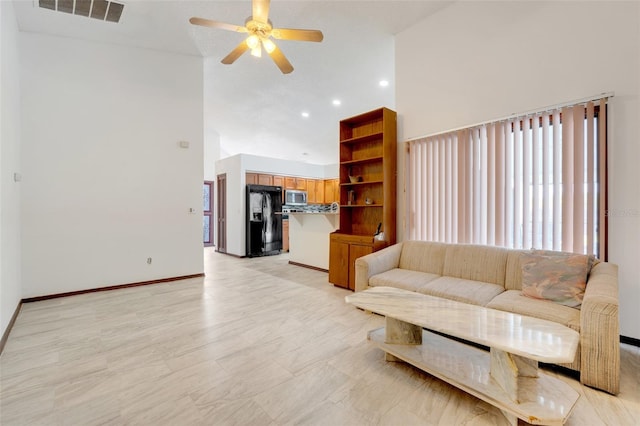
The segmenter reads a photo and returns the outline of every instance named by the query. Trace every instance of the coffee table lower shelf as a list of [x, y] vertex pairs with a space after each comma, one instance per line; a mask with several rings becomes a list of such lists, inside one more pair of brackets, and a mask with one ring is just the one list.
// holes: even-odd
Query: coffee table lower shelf
[[490, 374], [490, 353], [478, 348], [423, 330], [422, 335], [422, 344], [417, 345], [405, 344], [385, 343], [385, 327], [369, 331], [368, 339], [392, 357], [387, 356], [387, 361], [395, 361], [394, 357], [406, 362], [476, 397], [498, 408], [512, 424], [517, 424], [518, 418], [531, 424], [556, 425], [563, 425], [571, 413], [579, 397], [578, 393], [565, 382], [539, 371], [538, 377], [533, 378], [519, 377], [518, 381], [520, 402], [514, 402]]

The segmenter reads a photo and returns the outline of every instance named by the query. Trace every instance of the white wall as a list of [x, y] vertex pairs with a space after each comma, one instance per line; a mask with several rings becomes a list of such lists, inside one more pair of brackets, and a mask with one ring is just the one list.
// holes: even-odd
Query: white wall
[[245, 172], [257, 172], [287, 176], [296, 176], [321, 179], [325, 179], [325, 166], [305, 163], [304, 162], [285, 160], [265, 157], [247, 154], [240, 154], [242, 162], [242, 167]]
[[[610, 91], [616, 92], [610, 104], [609, 177], [609, 208], [613, 214], [609, 221], [609, 260], [619, 265], [621, 335], [640, 339], [640, 263], [637, 258], [640, 251], [640, 171], [637, 164], [640, 153], [640, 4], [636, 2], [458, 2], [396, 36], [396, 103], [401, 122], [401, 141], [412, 138]], [[398, 212], [400, 218], [404, 216], [404, 207], [401, 199]]]
[[20, 65], [18, 49], [18, 30], [12, 2], [1, 1], [0, 6], [0, 171], [0, 337], [4, 333], [9, 322], [22, 297], [20, 266], [21, 251], [20, 234], [20, 203], [21, 183], [14, 181], [14, 173], [20, 173]]
[[[202, 59], [150, 50], [124, 47], [28, 33], [21, 33], [22, 133], [23, 184], [22, 191], [23, 297], [29, 297], [199, 273], [203, 272], [202, 239], [203, 121], [203, 90]], [[178, 141], [190, 141], [189, 149], [179, 148]], [[147, 264], [147, 257], [153, 258], [152, 265]]]
[[204, 142], [204, 180], [215, 181], [216, 174], [215, 171], [215, 162], [220, 159], [220, 137], [218, 133], [209, 129], [205, 129]]
[[[235, 155], [235, 156], [224, 158], [216, 162], [215, 169], [217, 175], [226, 174], [226, 253], [240, 256], [244, 256], [246, 252], [245, 247], [245, 212], [244, 208], [245, 202], [245, 173], [241, 171], [241, 155]], [[214, 203], [217, 204], [217, 194]], [[215, 231], [217, 236], [217, 228]]]

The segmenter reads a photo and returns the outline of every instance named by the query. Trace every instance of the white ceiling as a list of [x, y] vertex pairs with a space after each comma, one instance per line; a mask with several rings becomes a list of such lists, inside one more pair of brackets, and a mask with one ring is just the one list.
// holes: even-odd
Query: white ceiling
[[[394, 67], [394, 44], [393, 35], [447, 6], [449, 2], [425, 1], [365, 1], [353, 0], [331, 1], [272, 1], [269, 16], [275, 27], [317, 29], [325, 33], [322, 44], [279, 40], [278, 44], [295, 68], [292, 74], [283, 75], [267, 55], [259, 59], [246, 53], [232, 65], [223, 65], [219, 61], [243, 39], [243, 35], [223, 30], [192, 26], [187, 19], [195, 16], [242, 25], [251, 12], [251, 0], [217, 1], [161, 0], [116, 0], [125, 4], [120, 23], [116, 24], [39, 8], [37, 0], [19, 0], [14, 2], [20, 30], [159, 50], [204, 57], [205, 138], [219, 134], [222, 156], [244, 153], [318, 164], [333, 164], [338, 162], [338, 123], [341, 119], [383, 106], [395, 108]], [[377, 83], [384, 78], [391, 84], [384, 89]], [[332, 104], [332, 99], [340, 99], [342, 103], [338, 108]], [[308, 118], [301, 117], [304, 110], [310, 114]]]

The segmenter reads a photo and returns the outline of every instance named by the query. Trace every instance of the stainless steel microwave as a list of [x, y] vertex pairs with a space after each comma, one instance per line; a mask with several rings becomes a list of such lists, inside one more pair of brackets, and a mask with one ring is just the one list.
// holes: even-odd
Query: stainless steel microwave
[[285, 190], [285, 200], [284, 204], [289, 205], [307, 205], [307, 192], [300, 190]]

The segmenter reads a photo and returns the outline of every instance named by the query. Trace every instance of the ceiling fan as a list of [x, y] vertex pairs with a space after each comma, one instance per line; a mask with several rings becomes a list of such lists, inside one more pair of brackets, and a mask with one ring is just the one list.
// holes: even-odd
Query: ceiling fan
[[283, 74], [287, 74], [293, 71], [293, 67], [283, 53], [270, 38], [286, 40], [320, 42], [324, 39], [322, 32], [318, 30], [274, 28], [268, 17], [270, 4], [270, 0], [252, 0], [252, 15], [246, 19], [244, 26], [235, 25], [196, 17], [192, 17], [189, 21], [191, 24], [234, 31], [248, 34], [247, 38], [244, 40], [221, 61], [224, 64], [231, 64], [235, 61], [244, 53], [250, 49], [253, 56], [261, 57], [263, 47], [276, 64]]

